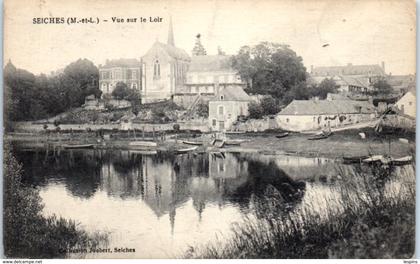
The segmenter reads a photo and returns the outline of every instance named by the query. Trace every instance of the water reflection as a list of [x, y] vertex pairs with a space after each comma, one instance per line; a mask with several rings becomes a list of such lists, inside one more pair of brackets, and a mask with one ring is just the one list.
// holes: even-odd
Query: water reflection
[[[279, 165], [292, 167], [292, 163], [281, 164], [279, 156], [275, 158], [252, 154], [227, 153], [225, 158], [208, 153], [203, 154], [165, 155], [144, 155], [130, 151], [88, 150], [69, 150], [52, 154], [41, 150], [35, 151], [16, 151], [17, 158], [23, 163], [25, 184], [31, 184], [43, 190], [43, 197], [46, 208], [52, 212], [80, 221], [84, 224], [99, 228], [105, 228], [115, 233], [113, 240], [131, 244], [135, 247], [145, 243], [151, 244], [143, 247], [142, 255], [138, 253], [137, 257], [151, 257], [164, 256], [156, 248], [166, 244], [170, 251], [187, 247], [197, 240], [202, 242], [222, 230], [228, 230], [233, 222], [241, 221], [243, 215], [253, 211], [260, 215], [267, 214], [271, 207], [264, 205], [274, 198], [283, 202], [287, 210], [291, 210], [302, 201], [305, 191], [305, 183], [291, 178]], [[71, 210], [65, 206], [75, 207], [79, 210], [87, 212], [85, 216]], [[155, 229], [162, 223], [162, 217], [167, 221], [168, 228]], [[159, 233], [160, 242], [150, 241], [150, 237], [155, 237]], [[148, 215], [145, 208], [153, 213], [155, 220]], [[92, 213], [97, 214], [99, 219], [92, 220]], [[217, 219], [221, 219], [217, 224], [211, 222]], [[143, 219], [149, 219], [138, 226]], [[125, 230], [126, 226], [130, 226], [130, 231]], [[61, 205], [55, 200], [60, 200]]]

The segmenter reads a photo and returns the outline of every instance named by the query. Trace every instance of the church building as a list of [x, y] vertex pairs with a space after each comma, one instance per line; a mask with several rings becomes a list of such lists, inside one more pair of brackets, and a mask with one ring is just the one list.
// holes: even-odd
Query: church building
[[142, 103], [146, 103], [172, 99], [184, 106], [186, 106], [197, 100], [197, 96], [208, 100], [212, 96], [217, 94], [228, 87], [231, 88], [243, 89], [245, 85], [236, 71], [231, 67], [231, 57], [223, 54], [215, 55], [207, 55], [205, 50], [200, 41], [200, 34], [197, 35], [196, 44], [192, 52], [192, 57], [189, 56], [186, 51], [175, 46], [172, 22], [170, 18], [167, 43], [156, 41], [141, 59], [124, 59], [109, 61], [103, 66], [99, 65], [100, 79], [99, 84], [103, 95], [112, 93], [115, 88], [117, 82], [124, 82], [130, 88], [137, 90], [141, 96]]
[[144, 102], [150, 102], [165, 99], [170, 99], [172, 95], [182, 88], [186, 80], [186, 74], [190, 60], [189, 55], [183, 50], [175, 47], [172, 25], [172, 21], [170, 21], [167, 44], [156, 41], [146, 54], [142, 58], [142, 84], [144, 96]]

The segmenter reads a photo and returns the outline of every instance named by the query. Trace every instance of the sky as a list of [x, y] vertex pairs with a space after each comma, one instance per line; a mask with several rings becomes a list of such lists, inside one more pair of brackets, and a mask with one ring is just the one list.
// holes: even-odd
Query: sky
[[[10, 59], [15, 66], [39, 74], [57, 70], [80, 58], [87, 58], [97, 65], [104, 64], [107, 59], [130, 58], [141, 58], [156, 40], [167, 42], [169, 17], [172, 16], [175, 42], [176, 46], [185, 50], [190, 54], [195, 42], [195, 36], [200, 33], [202, 43], [208, 54], [216, 54], [218, 45], [228, 54], [236, 54], [242, 45], [253, 45], [265, 41], [288, 44], [301, 57], [309, 72], [310, 66], [336, 66], [350, 64], [380, 64], [385, 61], [385, 71], [394, 75], [415, 73], [415, 25], [416, 14], [414, 1], [396, 0], [371, 0], [363, 1], [343, 0], [339, 1], [313, 0], [292, 1], [288, 0], [266, 0], [262, 1], [248, 0], [204, 0], [200, 1], [184, 0], [161, 1], [142, 0], [5, 0], [4, 39], [4, 64]], [[33, 24], [33, 18], [43, 18], [56, 17], [99, 18], [99, 24]], [[162, 23], [111, 23], [111, 17], [127, 18], [142, 17], [162, 17]]]

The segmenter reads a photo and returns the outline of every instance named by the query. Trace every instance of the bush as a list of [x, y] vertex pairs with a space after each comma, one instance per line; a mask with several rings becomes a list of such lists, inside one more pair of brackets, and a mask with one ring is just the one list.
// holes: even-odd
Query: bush
[[209, 108], [208, 104], [202, 103], [197, 105], [197, 115], [201, 117], [207, 118], [209, 113]]
[[259, 119], [263, 117], [263, 109], [260, 104], [258, 104], [255, 102], [251, 102], [249, 105], [248, 109], [250, 118]]
[[174, 124], [173, 127], [174, 131], [180, 131], [180, 125], [178, 124]]
[[275, 114], [279, 112], [279, 108], [276, 100], [273, 98], [269, 96], [270, 97], [264, 97], [261, 101], [261, 105], [263, 113], [263, 115], [271, 115]]
[[[227, 242], [214, 243], [206, 245], [202, 248], [191, 248], [184, 257], [211, 258], [410, 258], [414, 255], [415, 237], [415, 174], [413, 165], [411, 169], [395, 174], [392, 167], [373, 166], [366, 170], [358, 170], [349, 172], [344, 169], [337, 171], [343, 177], [337, 184], [337, 190], [339, 198], [326, 198], [327, 202], [335, 205], [329, 206], [320, 212], [314, 209], [310, 203], [292, 211], [287, 209], [291, 206], [275, 195], [260, 197], [254, 197], [255, 217], [246, 218], [244, 223], [232, 227], [233, 234]], [[395, 180], [395, 177], [401, 177], [397, 180], [405, 183], [396, 190], [386, 188], [385, 183]], [[273, 187], [274, 193], [278, 190]]]

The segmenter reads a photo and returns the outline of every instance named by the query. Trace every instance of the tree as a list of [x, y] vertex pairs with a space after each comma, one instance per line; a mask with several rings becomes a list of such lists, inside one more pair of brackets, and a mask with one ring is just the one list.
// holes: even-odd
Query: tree
[[194, 47], [192, 51], [192, 55], [194, 56], [198, 56], [205, 55], [207, 54], [205, 49], [201, 43], [200, 39], [201, 35], [199, 33], [196, 37], [196, 42]]
[[295, 53], [289, 46], [275, 43], [263, 42], [254, 46], [243, 46], [240, 50], [237, 55], [233, 56], [232, 61], [232, 65], [239, 73], [243, 80], [247, 80], [247, 91], [260, 94], [269, 94], [276, 98], [282, 99], [293, 86], [306, 80], [306, 69], [303, 65], [302, 58]]
[[390, 94], [393, 90], [391, 85], [387, 82], [385, 78], [379, 78], [373, 85], [375, 92], [376, 92], [380, 94], [386, 94], [384, 95]]
[[259, 104], [255, 102], [251, 102], [248, 107], [249, 116], [250, 118], [259, 119], [263, 117], [263, 109], [260, 104]]
[[337, 93], [338, 91], [337, 87], [339, 87], [333, 79], [326, 78], [320, 82], [318, 85], [313, 87], [311, 93], [312, 91], [312, 96], [316, 96], [320, 98], [320, 99], [324, 99], [327, 97], [328, 93]]
[[279, 109], [277, 101], [272, 97], [271, 96], [267, 96], [262, 99], [260, 103], [264, 115], [272, 115], [278, 113]]
[[130, 90], [124, 82], [117, 82], [116, 87], [111, 94], [115, 99], [120, 100], [126, 99], [130, 94]]
[[90, 61], [86, 59], [81, 59], [69, 64], [64, 70], [62, 75], [60, 76], [63, 87], [63, 92], [67, 101], [68, 101], [71, 107], [77, 107], [81, 106], [84, 102], [86, 96], [93, 94], [97, 97], [100, 97], [101, 93], [98, 85], [99, 75], [99, 71], [97, 67]]

